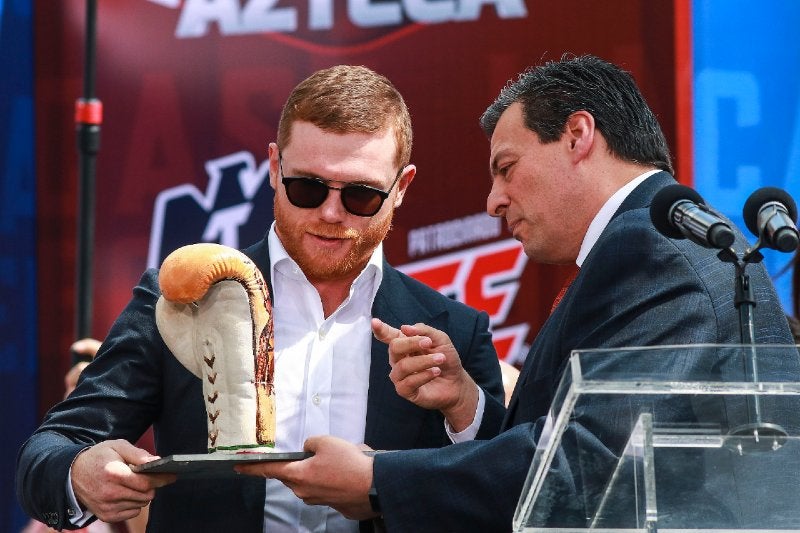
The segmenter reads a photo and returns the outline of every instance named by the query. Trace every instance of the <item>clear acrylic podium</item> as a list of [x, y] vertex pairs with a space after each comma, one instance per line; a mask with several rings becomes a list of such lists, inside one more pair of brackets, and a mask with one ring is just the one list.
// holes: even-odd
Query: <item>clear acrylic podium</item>
[[540, 426], [537, 448], [513, 521], [514, 532], [630, 531], [655, 532], [800, 531], [800, 359], [796, 345], [688, 345], [587, 351], [573, 351], [547, 419]]

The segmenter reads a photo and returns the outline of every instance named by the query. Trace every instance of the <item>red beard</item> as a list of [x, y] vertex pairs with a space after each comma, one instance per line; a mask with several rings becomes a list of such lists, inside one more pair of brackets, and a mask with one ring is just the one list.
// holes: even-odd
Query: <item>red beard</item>
[[[374, 250], [390, 231], [394, 211], [390, 211], [382, 219], [378, 219], [379, 214], [374, 217], [367, 228], [362, 230], [323, 223], [312, 223], [301, 226], [290, 226], [287, 222], [288, 217], [280, 203], [276, 201], [274, 206], [277, 231], [283, 245], [289, 255], [299, 266], [309, 281], [333, 281], [348, 278], [355, 278], [367, 264]], [[348, 239], [352, 246], [344, 257], [333, 256], [322, 250], [311, 250], [303, 246], [304, 233], [322, 237]]]

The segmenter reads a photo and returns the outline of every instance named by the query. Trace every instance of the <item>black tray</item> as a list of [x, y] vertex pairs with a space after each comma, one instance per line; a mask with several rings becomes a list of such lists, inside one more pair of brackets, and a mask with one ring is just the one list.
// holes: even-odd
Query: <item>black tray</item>
[[240, 475], [233, 470], [234, 465], [254, 462], [277, 461], [290, 461], [301, 460], [309, 457], [314, 454], [307, 452], [264, 452], [262, 453], [250, 453], [228, 454], [219, 453], [207, 454], [180, 454], [167, 456], [141, 465], [135, 465], [131, 467], [132, 471], [138, 473], [172, 473], [179, 474], [181, 478], [189, 477], [198, 478], [209, 478], [235, 476]]

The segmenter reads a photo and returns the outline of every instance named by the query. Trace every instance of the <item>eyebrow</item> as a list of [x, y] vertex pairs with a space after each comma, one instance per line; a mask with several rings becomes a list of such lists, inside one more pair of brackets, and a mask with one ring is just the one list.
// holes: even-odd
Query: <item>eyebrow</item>
[[494, 176], [499, 172], [499, 168], [498, 161], [506, 155], [507, 150], [501, 149], [497, 152], [491, 157], [490, 166], [490, 174]]

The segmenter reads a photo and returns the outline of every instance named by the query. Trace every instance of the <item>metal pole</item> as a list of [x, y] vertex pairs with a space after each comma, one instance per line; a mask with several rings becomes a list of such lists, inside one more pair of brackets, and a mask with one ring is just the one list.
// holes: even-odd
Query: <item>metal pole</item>
[[76, 338], [91, 337], [92, 309], [92, 286], [95, 216], [95, 164], [100, 145], [100, 128], [102, 121], [102, 103], [95, 96], [95, 80], [96, 22], [97, 4], [96, 0], [86, 0], [86, 19], [83, 96], [76, 101], [75, 116], [79, 156], [78, 221], [76, 278]]

